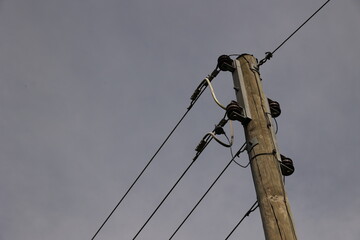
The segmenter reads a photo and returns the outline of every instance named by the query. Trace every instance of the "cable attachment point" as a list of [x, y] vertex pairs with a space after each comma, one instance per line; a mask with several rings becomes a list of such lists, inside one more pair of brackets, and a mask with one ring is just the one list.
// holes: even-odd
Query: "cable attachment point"
[[223, 128], [224, 127], [219, 126], [215, 126], [215, 127], [214, 131], [215, 135], [220, 135], [225, 134], [225, 132]]
[[195, 149], [196, 152], [202, 152], [204, 149], [206, 145], [207, 141], [206, 141], [203, 139], [202, 139]]
[[287, 176], [289, 176], [293, 174], [295, 170], [292, 159], [288, 158], [281, 154], [280, 156], [281, 158], [281, 163], [280, 167], [281, 169], [282, 175]]
[[208, 85], [208, 82], [211, 82], [218, 74], [220, 71], [217, 66], [216, 67], [211, 74], [206, 77], [206, 79], [209, 81], [204, 80], [200, 83], [193, 93], [190, 98], [191, 100], [191, 102], [188, 108], [186, 109], [190, 110], [201, 95], [204, 91]]
[[265, 55], [266, 53], [266, 57], [264, 57], [268, 60], [270, 60], [273, 56], [274, 55], [270, 52], [266, 52]]
[[197, 88], [196, 90], [195, 88], [195, 90], [191, 97], [189, 98], [193, 101], [196, 100], [199, 95], [201, 91], [201, 90]]
[[225, 134], [225, 132], [223, 128], [226, 124], [229, 121], [224, 118], [218, 123], [220, 124], [216, 125], [215, 126], [215, 127], [213, 131], [216, 134], [214, 135], [218, 135]]
[[234, 72], [235, 70], [235, 68], [233, 66], [233, 60], [227, 55], [221, 55], [218, 59], [218, 66], [221, 71], [227, 71]]
[[235, 120], [239, 121], [244, 125], [248, 124], [249, 123], [251, 119], [247, 117], [246, 116], [244, 113], [244, 109], [241, 107], [240, 107], [236, 101], [232, 101], [226, 108], [226, 113], [229, 119], [231, 120]]
[[[217, 124], [212, 132], [208, 132], [202, 139], [195, 149], [196, 153], [195, 158], [194, 156], [193, 161], [195, 161], [210, 142], [213, 139], [220, 144], [225, 147], [230, 148], [233, 144], [234, 137], [234, 133], [232, 125], [232, 121], [230, 120], [225, 119], [225, 115], [224, 118]], [[228, 122], [229, 122], [230, 128], [230, 138], [228, 138], [223, 128], [227, 123]], [[222, 135], [220, 134], [224, 134], [226, 138], [227, 138], [229, 142], [227, 143], [222, 142], [221, 140], [216, 137], [216, 135]]]
[[271, 52], [266, 52], [265, 54], [265, 58], [260, 61], [258, 65], [259, 66], [263, 65], [266, 61], [271, 59], [273, 57], [273, 53]]
[[202, 139], [195, 149], [196, 153], [195, 158], [194, 156], [193, 161], [195, 161], [200, 155], [210, 142], [211, 141], [213, 137], [210, 134], [206, 134]]
[[277, 118], [281, 114], [281, 110], [279, 102], [273, 100], [269, 98], [268, 97], [268, 101], [270, 109], [271, 115], [273, 118]]

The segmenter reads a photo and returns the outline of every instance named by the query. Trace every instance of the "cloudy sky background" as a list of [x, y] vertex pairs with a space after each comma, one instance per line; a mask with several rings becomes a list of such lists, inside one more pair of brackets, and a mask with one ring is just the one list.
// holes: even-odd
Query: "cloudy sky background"
[[[25, 239], [90, 239], [189, 105], [189, 98], [200, 81], [214, 69], [219, 54], [250, 53], [262, 60], [266, 51], [272, 51], [294, 30], [321, 5], [323, 1], [248, 0], [198, 1], [132, 0], [61, 0], [1, 0], [0, 8], [0, 240]], [[285, 180], [299, 239], [360, 239], [360, 177], [359, 173], [360, 137], [360, 64], [360, 0], [333, 0], [310, 22], [277, 52], [261, 69], [265, 94], [281, 103], [283, 113], [278, 119], [279, 126], [278, 141], [282, 152], [294, 160], [296, 172]], [[211, 131], [224, 114], [206, 91], [167, 144], [97, 237], [104, 240], [132, 238], [190, 162], [195, 153], [194, 149], [206, 132]], [[250, 170], [232, 165], [173, 239], [224, 239], [256, 199]], [[229, 150], [212, 142], [137, 239], [167, 239], [231, 158]], [[241, 224], [230, 239], [264, 239], [259, 210]], [[221, 73], [213, 82], [217, 96], [224, 105], [235, 98], [230, 73]], [[244, 142], [242, 126], [235, 124], [235, 152]], [[247, 162], [245, 153], [239, 161]]]

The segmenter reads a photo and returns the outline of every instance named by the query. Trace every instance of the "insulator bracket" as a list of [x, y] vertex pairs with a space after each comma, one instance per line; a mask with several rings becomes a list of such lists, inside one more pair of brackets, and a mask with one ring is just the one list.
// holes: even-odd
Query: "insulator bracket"
[[235, 101], [232, 101], [226, 108], [226, 113], [229, 119], [235, 121], [235, 120], [239, 121], [244, 125], [248, 124], [249, 123], [251, 119], [246, 116], [245, 113], [244, 109], [238, 105], [239, 104]]
[[235, 68], [233, 66], [233, 60], [227, 55], [221, 55], [218, 59], [218, 66], [221, 71], [227, 71], [234, 72], [235, 70]]
[[251, 114], [249, 102], [248, 97], [248, 92], [247, 94], [243, 73], [241, 67], [240, 61], [239, 59], [235, 59], [234, 61], [233, 59], [233, 66], [235, 70], [235, 71], [232, 72], [234, 87], [235, 92], [236, 96], [237, 104], [241, 109], [237, 111], [234, 111], [235, 115], [240, 115], [238, 118], [243, 120], [240, 120], [243, 124], [247, 124], [251, 119]]
[[281, 114], [281, 110], [279, 102], [273, 100], [269, 98], [268, 99], [269, 106], [271, 114], [271, 115], [273, 118], [277, 118]]
[[293, 174], [295, 170], [292, 159], [288, 158], [281, 154], [280, 156], [281, 158], [281, 162], [280, 166], [282, 174], [282, 175], [287, 176], [289, 176]]

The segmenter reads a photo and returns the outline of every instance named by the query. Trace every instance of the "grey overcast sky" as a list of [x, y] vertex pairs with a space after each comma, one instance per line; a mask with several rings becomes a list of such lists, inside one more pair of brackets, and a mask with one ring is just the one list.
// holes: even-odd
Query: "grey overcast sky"
[[[225, 0], [221, 1], [115, 0], [1, 0], [0, 8], [0, 240], [39, 239], [90, 239], [181, 116], [190, 102], [189, 97], [202, 79], [214, 69], [217, 59], [221, 54], [250, 53], [261, 59], [267, 51], [272, 51], [325, 1], [317, 0]], [[360, 46], [360, 0], [333, 0], [287, 43], [261, 69], [265, 94], [281, 103], [283, 113], [278, 119], [279, 128], [278, 139], [281, 152], [294, 160], [296, 172], [285, 180], [299, 239], [360, 239], [360, 106]], [[225, 114], [213, 101], [207, 90], [145, 173], [96, 238], [100, 240], [131, 239], [190, 162], [195, 153], [194, 149], [200, 140]], [[256, 199], [250, 169], [243, 169], [233, 164], [173, 239], [223, 240]], [[230, 151], [213, 141], [207, 148], [137, 239], [168, 239], [172, 233], [230, 159]], [[258, 209], [241, 224], [230, 239], [265, 239]], [[220, 101], [225, 104], [235, 98], [230, 74], [222, 73], [214, 80], [214, 88]], [[235, 124], [234, 152], [244, 143], [242, 126]], [[246, 153], [238, 161], [246, 163]]]

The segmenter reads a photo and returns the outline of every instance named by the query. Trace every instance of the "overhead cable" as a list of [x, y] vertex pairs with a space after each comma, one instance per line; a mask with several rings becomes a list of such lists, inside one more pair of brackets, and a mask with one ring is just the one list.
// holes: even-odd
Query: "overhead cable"
[[266, 54], [265, 58], [260, 61], [258, 65], [259, 66], [260, 66], [266, 62], [266, 61], [271, 59], [274, 53], [284, 45], [290, 38], [304, 26], [307, 22], [321, 10], [324, 6], [330, 2], [330, 0], [328, 0], [318, 9], [305, 21], [288, 37], [274, 50], [272, 52], [268, 52], [264, 53]]
[[248, 217], [251, 213], [257, 209], [258, 205], [258, 201], [256, 201], [245, 214], [232, 230], [225, 239], [226, 240], [230, 237], [233, 233], [246, 217]]
[[[239, 151], [235, 156], [234, 158], [232, 147], [231, 145], [230, 147], [230, 153], [233, 158], [233, 162], [237, 165], [243, 168], [247, 168], [249, 165], [250, 164], [244, 165], [243, 165], [236, 161], [235, 158], [236, 157], [240, 157], [239, 155]], [[225, 136], [227, 139], [229, 143], [229, 145], [231, 141], [225, 133]], [[245, 147], [247, 143], [245, 142], [243, 146], [244, 147]]]
[[[200, 142], [195, 149], [196, 153], [195, 157], [193, 159], [194, 162], [211, 141], [213, 139], [214, 139], [220, 144], [225, 147], [231, 147], [233, 143], [234, 135], [234, 129], [233, 131], [232, 121], [230, 120], [225, 119], [226, 115], [225, 113], [225, 115], [215, 127], [213, 131], [206, 134]], [[227, 137], [227, 136], [223, 128], [228, 121], [230, 121], [229, 126], [230, 124], [230, 137], [229, 144], [223, 142], [214, 135], [218, 135], [223, 134]]]
[[212, 135], [206, 134], [202, 140], [200, 142], [195, 149], [196, 153], [195, 157], [193, 158], [193, 162], [194, 161], [198, 158], [205, 148], [206, 148], [213, 138], [210, 136]]
[[[234, 137], [234, 133], [233, 129], [232, 122], [230, 119], [229, 122], [231, 133], [229, 141], [229, 143], [225, 143], [221, 141], [221, 140], [217, 138], [215, 134], [217, 133], [211, 132], [207, 133], [207, 135], [209, 135], [213, 138], [221, 145], [225, 147], [230, 148], [233, 144]], [[226, 135], [224, 131], [225, 137]]]
[[[134, 186], [143, 174], [154, 159], [161, 150], [165, 144], [172, 135], [194, 105], [205, 90], [208, 84], [204, 84], [204, 82], [206, 83], [207, 82], [203, 80], [200, 85], [196, 88], [195, 92], [192, 94], [191, 98], [191, 102], [187, 110], [174, 127], [165, 139], [157, 150], [153, 155], [145, 166], [124, 194], [110, 213], [103, 222], [91, 239], [92, 240], [96, 239], [95, 238], [119, 206], [123, 201]], [[218, 75], [219, 71], [217, 65], [216, 67], [210, 75], [208, 75], [206, 79], [210, 81], [216, 77]]]
[[205, 197], [216, 183], [224, 173], [234, 160], [234, 159], [237, 155], [238, 157], [240, 153], [246, 150], [245, 145], [246, 147], [246, 143], [245, 142], [235, 156], [232, 156], [232, 158], [229, 162], [221, 172], [215, 180], [210, 186], [200, 199], [195, 205], [185, 218], [173, 233], [169, 239], [170, 240], [172, 239], [183, 225], [194, 211]]
[[[246, 164], [248, 165], [243, 165], [236, 161], [235, 158], [236, 157], [240, 157], [240, 153], [242, 152], [238, 152], [234, 155], [233, 156], [232, 149], [233, 148], [230, 148], [230, 152], [233, 158], [233, 162], [237, 165], [243, 168], [247, 168], [248, 167], [250, 163]], [[243, 146], [242, 145], [241, 149], [244, 148], [246, 148], [242, 151], [245, 151], [247, 146], [247, 142], [245, 142]]]
[[155, 214], [168, 197], [178, 184], [188, 171], [195, 162], [196, 161], [191, 161], [191, 162], [182, 174], [169, 191], [166, 195], [158, 205], [155, 209], [142, 226], [138, 231], [134, 237], [131, 239], [133, 240], [137, 238], [137, 237], [141, 232], [147, 224]]
[[[211, 134], [207, 133], [196, 149], [200, 150], [202, 152], [209, 143], [210, 143], [211, 139], [215, 139], [215, 140], [220, 142], [222, 145], [226, 145], [226, 144], [222, 142], [215, 137], [215, 133], [220, 133], [224, 130], [219, 130], [219, 128], [222, 128], [227, 122], [227, 121], [224, 116], [224, 118], [215, 126], [215, 128]], [[199, 155], [197, 155], [182, 174], [180, 177], [166, 195], [153, 212], [139, 230], [134, 237], [133, 240], [137, 238], [137, 237], [143, 229], [148, 223], [158, 210], [168, 197], [188, 171], [191, 167]], [[232, 137], [231, 137], [233, 140], [233, 132], [232, 125], [230, 125], [231, 133]], [[230, 146], [232, 145], [232, 141], [229, 145]]]
[[211, 86], [211, 81], [217, 76], [220, 71], [217, 66], [213, 71], [213, 72], [206, 77], [199, 85], [195, 90], [191, 97], [189, 98], [192, 100], [188, 108], [189, 109], [191, 109], [198, 99], [202, 94], [205, 90], [208, 85], [209, 82]]

